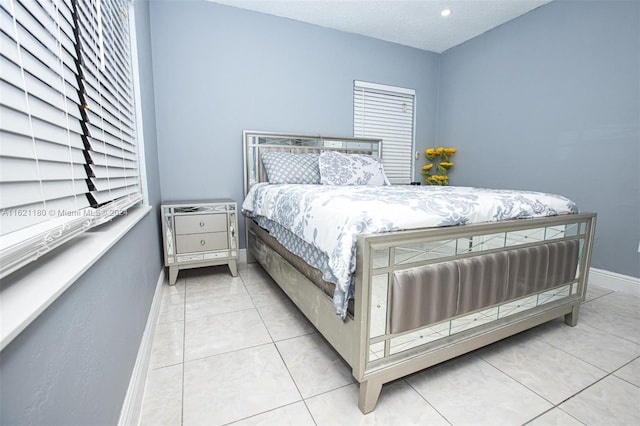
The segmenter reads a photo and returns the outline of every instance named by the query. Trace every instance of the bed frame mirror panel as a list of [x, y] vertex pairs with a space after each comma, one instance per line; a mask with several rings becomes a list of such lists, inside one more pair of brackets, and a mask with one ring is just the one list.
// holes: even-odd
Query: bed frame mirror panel
[[[268, 238], [253, 220], [247, 219], [247, 258], [257, 260], [309, 320], [352, 368], [352, 374], [360, 384], [358, 406], [364, 414], [374, 409], [383, 384], [463, 354], [553, 319], [564, 316], [565, 323], [572, 326], [577, 323], [579, 308], [585, 296], [595, 227], [596, 215], [591, 212], [559, 216], [439, 228], [426, 228], [359, 236], [356, 249], [355, 294], [353, 309], [344, 321], [338, 317], [330, 297], [281, 254], [283, 248]], [[244, 135], [245, 170], [245, 192], [255, 183], [267, 180], [260, 161], [261, 153], [273, 149], [299, 153], [329, 149], [380, 156], [382, 141], [378, 140], [283, 134], [246, 131]], [[428, 275], [439, 268], [467, 271], [467, 279], [455, 284], [460, 292], [466, 291], [466, 299], [454, 294], [450, 310], [445, 312], [440, 303], [428, 307], [420, 305], [417, 317], [427, 312], [426, 319], [413, 323], [396, 314], [403, 309], [393, 307], [400, 299], [396, 293], [405, 276], [415, 273], [426, 278], [412, 284], [434, 282], [436, 299], [449, 291], [449, 286]], [[489, 270], [482, 278], [476, 271]], [[516, 266], [509, 270], [509, 262]]]

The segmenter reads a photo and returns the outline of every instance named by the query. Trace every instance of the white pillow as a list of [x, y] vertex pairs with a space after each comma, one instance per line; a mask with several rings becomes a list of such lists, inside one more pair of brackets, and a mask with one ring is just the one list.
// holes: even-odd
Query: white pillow
[[371, 156], [360, 154], [346, 154], [334, 151], [322, 151], [319, 157], [320, 183], [326, 185], [339, 185], [343, 186], [352, 185], [359, 185], [378, 186], [389, 185], [389, 181], [386, 177], [381, 161]]
[[269, 182], [276, 184], [318, 184], [320, 181], [318, 162], [319, 154], [315, 153], [307, 153], [297, 154], [285, 152], [268, 152], [262, 154], [262, 161], [266, 171]]

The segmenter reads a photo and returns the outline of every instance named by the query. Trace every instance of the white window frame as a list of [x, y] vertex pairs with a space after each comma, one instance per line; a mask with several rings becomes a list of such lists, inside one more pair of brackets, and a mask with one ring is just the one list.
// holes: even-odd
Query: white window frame
[[138, 67], [135, 19], [133, 2], [128, 2], [128, 15], [130, 35], [136, 128], [140, 183], [144, 199], [139, 204], [128, 209], [124, 214], [113, 216], [99, 226], [83, 233], [81, 238], [76, 238], [66, 243], [63, 250], [54, 250], [34, 263], [29, 263], [23, 266], [20, 271], [11, 274], [0, 280], [0, 310], [2, 317], [0, 324], [0, 350], [2, 350], [85, 272], [93, 265], [152, 210], [148, 202], [148, 193], [145, 162], [140, 89], [140, 76]]
[[[379, 138], [383, 140], [382, 147], [382, 158], [385, 164], [385, 172], [392, 184], [407, 184], [413, 181], [414, 173], [415, 132], [416, 120], [416, 91], [412, 89], [370, 82], [354, 80], [354, 137], [362, 137]], [[391, 108], [397, 107], [396, 98], [399, 102], [404, 98], [406, 102], [410, 103], [411, 123], [407, 126], [406, 118], [398, 118], [397, 114], [390, 114], [382, 117], [378, 114], [383, 112], [375, 107], [371, 114], [367, 116], [367, 94], [370, 99], [379, 96], [383, 102], [388, 102], [383, 106]], [[408, 127], [404, 130], [411, 131], [410, 147], [405, 145], [407, 141], [401, 136], [394, 135], [394, 128]], [[399, 171], [404, 169], [405, 165], [409, 169], [407, 174]]]

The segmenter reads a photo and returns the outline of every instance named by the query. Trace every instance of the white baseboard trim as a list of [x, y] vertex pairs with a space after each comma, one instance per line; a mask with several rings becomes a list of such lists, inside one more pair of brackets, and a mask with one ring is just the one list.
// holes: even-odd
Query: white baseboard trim
[[163, 288], [163, 284], [165, 279], [165, 269], [163, 266], [157, 282], [153, 299], [139, 348], [135, 364], [131, 376], [128, 388], [121, 411], [120, 418], [118, 422], [118, 426], [133, 426], [138, 425], [140, 417], [144, 392], [151, 353], [154, 334], [160, 311]]
[[640, 278], [629, 276], [595, 268], [590, 268], [589, 275], [589, 285], [594, 285], [616, 291], [638, 295], [640, 295]]
[[246, 264], [247, 262], [247, 253], [246, 249], [240, 249], [238, 255], [238, 263], [241, 264]]

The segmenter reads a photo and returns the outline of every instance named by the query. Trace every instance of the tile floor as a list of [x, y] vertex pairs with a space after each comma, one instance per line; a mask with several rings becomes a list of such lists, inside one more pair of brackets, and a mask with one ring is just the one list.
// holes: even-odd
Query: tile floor
[[348, 367], [299, 312], [259, 266], [253, 264], [239, 266], [239, 277], [232, 278], [225, 266], [182, 271], [175, 286], [165, 285], [144, 395], [140, 425], [399, 425], [640, 425], [640, 297], [596, 287], [590, 288], [576, 328], [565, 326], [561, 318], [487, 347], [383, 386], [376, 410], [365, 416], [357, 408], [358, 388]]

